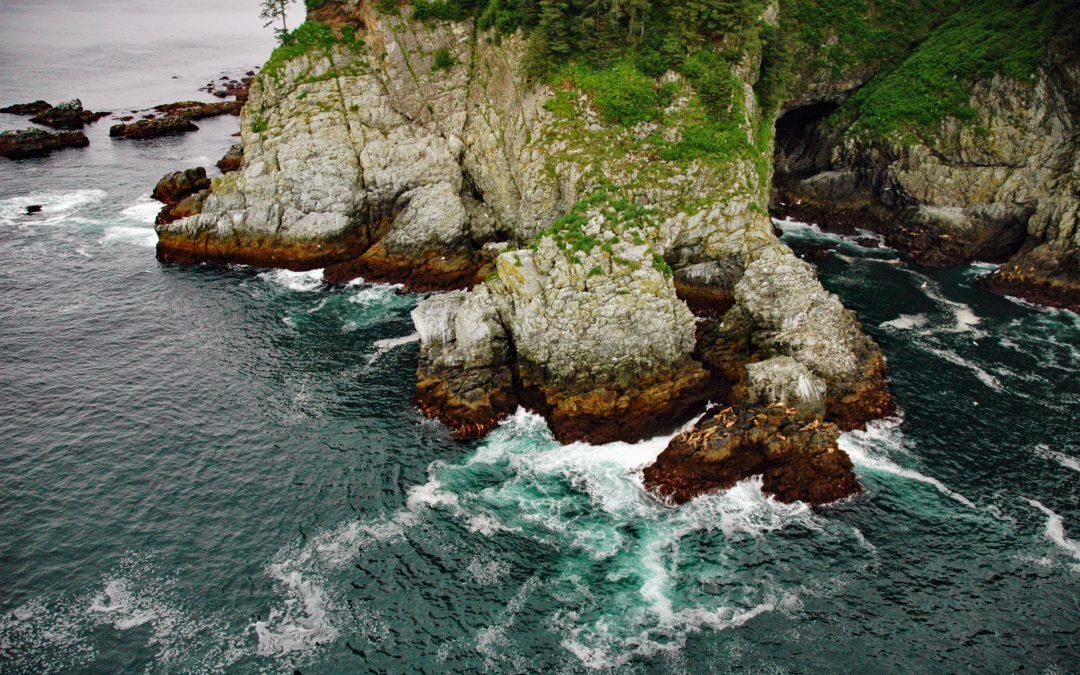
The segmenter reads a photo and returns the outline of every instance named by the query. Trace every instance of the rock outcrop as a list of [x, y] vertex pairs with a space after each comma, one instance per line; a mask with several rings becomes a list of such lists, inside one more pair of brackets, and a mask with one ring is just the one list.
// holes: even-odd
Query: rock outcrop
[[205, 168], [199, 167], [167, 174], [156, 185], [151, 196], [165, 205], [156, 217], [155, 224], [163, 225], [179, 219], [193, 216], [199, 213], [211, 187], [211, 182], [207, 177]]
[[191, 100], [154, 106], [153, 110], [168, 116], [176, 117], [191, 120], [199, 120], [224, 115], [239, 115], [243, 105], [242, 101], [219, 102], [211, 103], [192, 101]]
[[[672, 431], [714, 400], [777, 402], [854, 427], [889, 407], [880, 352], [861, 332], [857, 320], [774, 235], [767, 211], [772, 111], [759, 104], [760, 40], [734, 62], [712, 60], [706, 65], [725, 79], [699, 86], [728, 87], [729, 105], [706, 104], [693, 77], [672, 71], [652, 79], [617, 65], [605, 74], [637, 92], [641, 106], [628, 110], [574, 70], [547, 84], [526, 75], [527, 39], [520, 33], [497, 35], [471, 21], [416, 21], [407, 5], [385, 14], [374, 1], [325, 2], [312, 11], [293, 48], [276, 54], [253, 82], [242, 118], [242, 168], [215, 179], [198, 215], [158, 226], [158, 258], [178, 262], [235, 262], [300, 270], [321, 267], [331, 283], [354, 279], [401, 281], [416, 289], [460, 289], [421, 301], [412, 315], [421, 340], [416, 404], [460, 437], [479, 437], [520, 405], [543, 413], [560, 442], [634, 440]], [[744, 326], [736, 347], [715, 335], [705, 341], [698, 313], [707, 323]], [[776, 21], [775, 7], [761, 18]]]
[[[82, 103], [79, 99], [74, 99], [39, 111], [30, 121], [39, 124], [62, 130], [81, 130], [84, 126], [111, 114], [110, 112], [92, 112], [84, 109]], [[33, 106], [40, 102], [28, 105]]]
[[38, 100], [33, 102], [24, 104], [17, 104], [5, 107], [0, 109], [0, 113], [4, 113], [24, 116], [31, 115], [36, 115], [45, 111], [53, 107], [49, 103], [43, 100]]
[[[853, 97], [805, 88], [777, 123], [777, 176], [771, 208], [775, 213], [842, 231], [865, 227], [884, 234], [887, 242], [925, 265], [956, 265], [979, 261], [1006, 263], [980, 282], [990, 289], [1064, 307], [1080, 308], [1080, 268], [1078, 260], [1080, 205], [1080, 61], [1074, 42], [1080, 27], [1079, 11], [1066, 9], [1067, 3], [1003, 3], [998, 7], [988, 3], [962, 11], [891, 71], [872, 80], [873, 70], [859, 74], [868, 85]], [[971, 23], [989, 39], [982, 21], [995, 10], [1025, 17], [1036, 13], [1041, 26], [1054, 26], [1031, 49], [1041, 50], [1029, 75], [1020, 76], [1013, 61], [995, 70], [984, 63], [1001, 58], [1001, 50], [987, 54], [979, 67], [950, 73], [956, 66], [941, 56]], [[947, 83], [928, 90], [918, 90], [911, 96], [936, 97], [929, 102], [884, 103], [888, 87], [918, 80], [929, 67], [950, 74]], [[1030, 47], [1009, 42], [1004, 49], [1021, 51]]]
[[114, 138], [129, 139], [149, 139], [175, 135], [196, 131], [200, 128], [186, 117], [174, 116], [167, 116], [157, 118], [140, 120], [135, 122], [118, 124], [110, 127], [109, 135]]
[[853, 471], [851, 460], [837, 445], [839, 431], [835, 426], [778, 405], [726, 408], [706, 417], [691, 430], [674, 438], [654, 463], [644, 470], [644, 483], [647, 488], [674, 504], [683, 503], [699, 495], [729, 488], [739, 481], [758, 475], [762, 476], [762, 490], [782, 502], [802, 501], [811, 504], [823, 504], [858, 494], [861, 490]]
[[85, 147], [89, 145], [89, 141], [83, 132], [63, 132], [51, 133], [34, 127], [22, 130], [0, 132], [0, 156], [13, 160], [45, 156], [59, 149]]
[[223, 175], [241, 169], [243, 162], [244, 152], [242, 144], [233, 144], [226, 153], [216, 164], [216, 165]]

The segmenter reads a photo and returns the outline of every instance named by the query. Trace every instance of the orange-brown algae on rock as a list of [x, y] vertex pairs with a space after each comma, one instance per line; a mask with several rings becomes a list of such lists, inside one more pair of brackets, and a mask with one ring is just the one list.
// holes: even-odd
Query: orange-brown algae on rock
[[393, 254], [380, 241], [359, 257], [328, 266], [323, 276], [330, 283], [345, 283], [357, 278], [384, 283], [401, 283], [412, 291], [437, 291], [470, 288], [483, 281], [486, 266], [490, 264], [476, 251], [430, 251], [425, 253]]
[[521, 398], [523, 405], [540, 413], [547, 419], [553, 435], [559, 443], [586, 442], [592, 444], [603, 444], [617, 441], [635, 442], [673, 431], [704, 409], [715, 390], [713, 379], [700, 363], [692, 360], [672, 375], [658, 376], [649, 381], [622, 388], [610, 384], [575, 393], [566, 392], [551, 384], [524, 387]]
[[644, 487], [673, 504], [682, 504], [700, 495], [730, 488], [740, 481], [758, 475], [762, 476], [762, 490], [783, 503], [801, 501], [813, 505], [824, 504], [858, 494], [861, 490], [848, 455], [837, 446], [839, 430], [835, 425], [803, 415], [792, 409], [775, 405], [726, 407], [706, 417], [692, 429], [675, 437], [652, 465], [644, 470]]
[[226, 237], [219, 237], [209, 232], [201, 232], [193, 236], [185, 233], [169, 230], [159, 226], [157, 230], [159, 239], [155, 250], [158, 261], [189, 265], [202, 263], [225, 264], [241, 264], [267, 268], [281, 268], [293, 271], [305, 271], [325, 267], [332, 264], [357, 257], [364, 252], [363, 243], [347, 237], [336, 240], [295, 240], [283, 241], [277, 238], [247, 236], [238, 232]]

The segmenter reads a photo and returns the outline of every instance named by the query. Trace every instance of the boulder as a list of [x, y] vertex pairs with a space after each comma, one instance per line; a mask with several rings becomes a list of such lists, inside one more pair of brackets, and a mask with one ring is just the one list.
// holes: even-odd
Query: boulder
[[800, 501], [814, 505], [827, 503], [857, 494], [861, 491], [850, 458], [837, 445], [839, 431], [836, 426], [780, 405], [727, 407], [707, 416], [691, 430], [675, 437], [653, 463], [644, 470], [644, 487], [673, 504], [685, 503], [696, 496], [730, 488], [742, 480], [761, 475], [763, 492], [785, 503]]
[[172, 172], [162, 177], [156, 185], [152, 193], [152, 198], [167, 204], [175, 204], [190, 195], [210, 187], [210, 181], [207, 177], [205, 168], [197, 167], [182, 171]]
[[56, 150], [67, 148], [87, 147], [90, 142], [82, 132], [63, 132], [53, 133], [38, 129], [31, 128], [23, 130], [0, 132], [0, 155], [9, 159], [21, 159], [45, 156]]
[[233, 144], [225, 154], [216, 164], [223, 175], [238, 170], [242, 167], [244, 152], [242, 144]]
[[128, 139], [148, 139], [174, 135], [197, 131], [198, 127], [187, 118], [175, 116], [169, 116], [161, 118], [147, 119], [128, 124], [120, 124], [112, 126], [109, 133], [110, 137]]
[[50, 109], [52, 105], [42, 100], [38, 100], [30, 103], [22, 104], [17, 104], [5, 107], [0, 109], [0, 113], [4, 113], [18, 115], [36, 115]]
[[31, 122], [59, 129], [70, 130], [82, 129], [85, 125], [112, 114], [108, 112], [95, 113], [84, 109], [80, 99], [74, 99], [43, 110], [31, 118]]

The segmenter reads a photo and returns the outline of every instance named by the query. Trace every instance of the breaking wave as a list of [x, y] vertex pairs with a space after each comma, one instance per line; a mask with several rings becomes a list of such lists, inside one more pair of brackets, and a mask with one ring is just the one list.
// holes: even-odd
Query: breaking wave
[[847, 432], [841, 435], [839, 445], [851, 458], [855, 466], [881, 473], [890, 474], [932, 486], [942, 494], [969, 508], [976, 508], [972, 502], [937, 479], [910, 468], [903, 467], [891, 458], [889, 454], [903, 449], [904, 439], [900, 428], [901, 422], [900, 417], [883, 420], [876, 420], [868, 424], [866, 429]]
[[304, 292], [312, 292], [324, 288], [322, 269], [297, 272], [284, 269], [275, 269], [257, 274], [259, 278], [270, 283], [293, 291]]
[[1068, 538], [1065, 533], [1064, 522], [1061, 516], [1035, 499], [1021, 498], [1029, 504], [1047, 516], [1044, 532], [1045, 537], [1074, 558], [1080, 561], [1080, 541]]

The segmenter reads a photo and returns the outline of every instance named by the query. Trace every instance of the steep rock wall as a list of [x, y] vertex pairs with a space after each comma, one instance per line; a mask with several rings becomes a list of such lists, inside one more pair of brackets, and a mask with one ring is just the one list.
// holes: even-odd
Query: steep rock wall
[[[992, 289], [1074, 309], [1080, 307], [1080, 229], [1077, 225], [1080, 208], [1080, 135], [1076, 126], [1080, 107], [1080, 70], [1075, 43], [1076, 13], [1055, 10], [1053, 2], [1040, 2], [1022, 9], [1047, 21], [1065, 16], [1040, 39], [1037, 67], [1021, 80], [1018, 66], [982, 73], [967, 80], [954, 76], [946, 82], [958, 82], [964, 97], [962, 106], [937, 93], [906, 107], [903, 100], [874, 105], [874, 99], [887, 86], [897, 86], [959, 66], [946, 61], [947, 43], [979, 18], [961, 14], [910, 56], [878, 76], [850, 101], [814, 83], [794, 92], [792, 107], [778, 122], [777, 177], [771, 208], [774, 212], [841, 229], [865, 227], [883, 232], [890, 244], [906, 251], [923, 264], [948, 265], [980, 260], [1006, 263], [981, 282]], [[1007, 44], [1022, 53], [1024, 45]], [[841, 77], [841, 89], [851, 84]]]
[[[732, 69], [723, 143], [715, 142], [701, 98], [686, 77], [672, 72], [642, 85], [657, 98], [644, 120], [613, 122], [584, 78], [573, 71], [544, 83], [524, 76], [524, 37], [478, 32], [472, 22], [412, 20], [408, 6], [388, 15], [371, 2], [326, 2], [312, 14], [314, 35], [275, 55], [256, 81], [243, 115], [244, 167], [216, 181], [200, 215], [159, 227], [159, 258], [180, 261], [232, 261], [303, 269], [326, 266], [326, 278], [337, 282], [356, 276], [405, 282], [415, 288], [474, 288], [422, 302], [413, 315], [422, 340], [417, 398], [421, 410], [446, 422], [459, 435], [479, 436], [520, 403], [544, 413], [560, 440], [633, 440], [673, 428], [703, 407], [706, 400], [747, 377], [742, 361], [716, 371], [695, 356], [698, 327], [683, 297], [692, 278], [694, 300], [708, 299], [714, 314], [735, 312], [773, 354], [790, 354], [838, 401], [871, 371], [870, 388], [886, 398], [879, 351], [862, 335], [856, 320], [775, 237], [766, 210], [770, 176], [772, 112], [761, 111], [754, 87], [761, 69], [761, 51], [748, 50]], [[845, 424], [858, 425], [883, 410], [850, 400]], [[739, 283], [792, 272], [782, 291]]]

